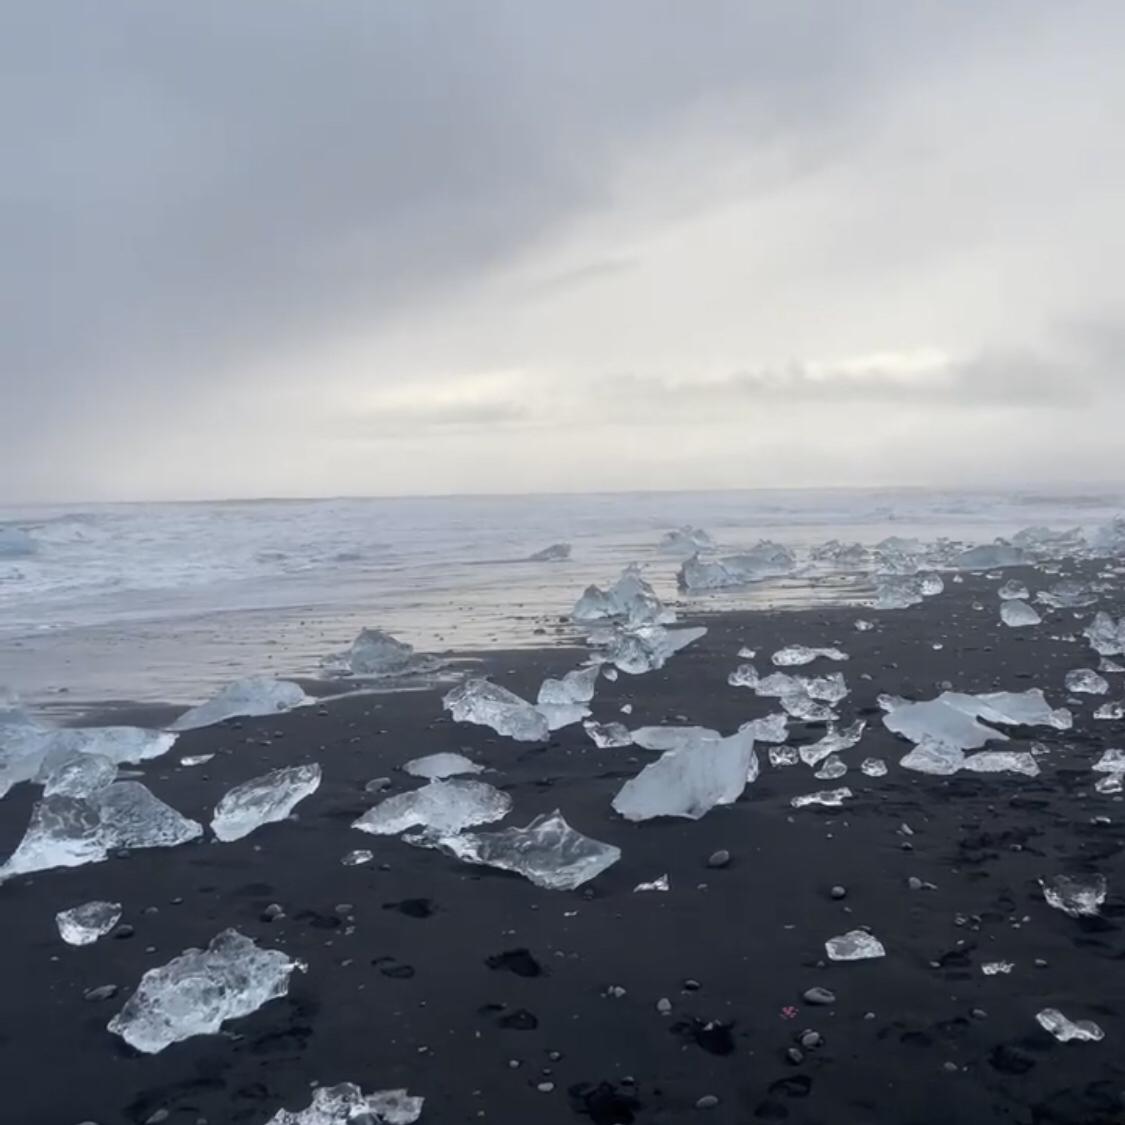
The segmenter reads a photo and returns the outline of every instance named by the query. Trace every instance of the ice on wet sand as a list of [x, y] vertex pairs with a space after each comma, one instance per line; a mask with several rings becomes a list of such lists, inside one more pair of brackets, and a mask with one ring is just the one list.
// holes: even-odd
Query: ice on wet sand
[[903, 768], [931, 775], [945, 776], [954, 774], [963, 767], [965, 760], [965, 753], [956, 746], [924, 737], [899, 763]]
[[497, 821], [505, 817], [512, 807], [512, 799], [508, 794], [483, 781], [456, 780], [433, 780], [421, 788], [386, 798], [355, 821], [352, 827], [377, 835], [396, 835], [412, 828], [419, 828], [437, 833], [455, 833], [475, 825]]
[[616, 847], [585, 836], [570, 827], [560, 812], [556, 811], [536, 817], [524, 828], [510, 828], [495, 832], [437, 835], [426, 833], [404, 837], [411, 843], [437, 848], [465, 862], [516, 872], [543, 889], [572, 890], [594, 878], [619, 860], [622, 852]]
[[783, 648], [774, 653], [771, 659], [775, 666], [782, 667], [803, 666], [811, 663], [820, 658], [836, 661], [848, 661], [848, 654], [835, 647], [816, 648], [800, 645], [795, 645]]
[[860, 767], [863, 774], [869, 777], [881, 777], [886, 775], [888, 771], [885, 762], [881, 759], [872, 757], [863, 760]]
[[455, 721], [488, 727], [497, 733], [518, 741], [546, 741], [549, 735], [548, 719], [531, 704], [512, 692], [485, 679], [471, 678], [453, 688], [444, 696], [443, 703]]
[[841, 787], [836, 789], [820, 791], [793, 797], [790, 802], [792, 808], [800, 808], [813, 806], [836, 807], [841, 807], [844, 801], [852, 798], [853, 794], [849, 787]]
[[440, 752], [407, 761], [402, 768], [409, 775], [431, 780], [440, 779], [466, 774], [477, 774], [483, 772], [485, 768], [461, 754], [452, 752]]
[[1065, 686], [1068, 691], [1077, 694], [1107, 694], [1109, 687], [1108, 681], [1093, 669], [1085, 668], [1070, 670], [1065, 676]]
[[1051, 906], [1073, 917], [1092, 916], [1097, 915], [1106, 898], [1108, 886], [1106, 877], [1100, 874], [1077, 876], [1062, 874], [1039, 880], [1045, 900]]
[[360, 1087], [352, 1083], [343, 1083], [330, 1087], [319, 1087], [313, 1091], [311, 1104], [304, 1110], [297, 1112], [281, 1109], [265, 1125], [413, 1125], [421, 1115], [424, 1103], [424, 1097], [411, 1095], [404, 1089], [385, 1090], [365, 1096]]
[[633, 739], [628, 729], [622, 723], [612, 722], [604, 724], [592, 721], [586, 721], [583, 725], [587, 734], [597, 747], [601, 749], [610, 748], [619, 748], [632, 745]]
[[970, 772], [985, 773], [1011, 772], [1031, 777], [1040, 775], [1040, 768], [1033, 755], [1027, 752], [995, 751], [982, 751], [974, 754], [965, 756], [961, 768]]
[[76, 907], [61, 911], [56, 914], [56, 924], [61, 938], [70, 945], [79, 946], [91, 944], [108, 932], [116, 925], [122, 914], [122, 904], [104, 901], [91, 901]]
[[290, 974], [303, 966], [280, 951], [259, 948], [254, 941], [233, 929], [227, 929], [213, 938], [206, 950], [189, 949], [163, 966], [146, 971], [134, 993], [108, 1025], [108, 1030], [124, 1039], [133, 1048], [147, 1054], [155, 1054], [171, 1044], [198, 1035], [217, 1032], [225, 1021], [249, 1015], [267, 1002], [287, 995]]
[[885, 949], [877, 938], [863, 930], [857, 929], [825, 941], [825, 948], [829, 959], [833, 961], [853, 961], [880, 958], [885, 956]]
[[1040, 615], [1028, 602], [1018, 599], [1002, 601], [1000, 612], [1001, 622], [1007, 626], [1013, 628], [1036, 626], [1042, 623], [1042, 619]]
[[565, 704], [588, 703], [594, 698], [596, 684], [600, 669], [596, 664], [566, 673], [561, 679], [548, 678], [542, 683], [537, 696], [537, 704]]
[[324, 663], [328, 669], [361, 677], [377, 677], [399, 675], [410, 670], [416, 659], [413, 646], [378, 628], [363, 628], [346, 651], [326, 659]]
[[789, 716], [783, 712], [776, 712], [759, 718], [742, 723], [739, 727], [739, 732], [748, 733], [757, 742], [779, 744], [785, 742], [788, 737], [788, 728]]
[[1031, 596], [1028, 587], [1022, 582], [1015, 579], [1011, 579], [1000, 586], [997, 592], [999, 597], [1004, 600], [1021, 600], [1025, 601]]
[[1088, 627], [1083, 631], [1095, 651], [1100, 655], [1105, 657], [1125, 654], [1125, 615], [1116, 624], [1112, 617], [1104, 611], [1099, 611]]
[[49, 754], [38, 772], [43, 781], [43, 796], [61, 795], [83, 797], [108, 787], [117, 778], [118, 766], [104, 755], [89, 753], [73, 753], [53, 762]]
[[1104, 1037], [1104, 1033], [1100, 1026], [1093, 1021], [1088, 1020], [1072, 1021], [1056, 1009], [1047, 1008], [1037, 1013], [1037, 1022], [1060, 1042], [1081, 1041], [1101, 1041]]
[[215, 809], [211, 824], [212, 830], [217, 838], [225, 842], [241, 839], [263, 825], [285, 819], [299, 802], [317, 790], [321, 780], [321, 768], [317, 763], [280, 768], [236, 786], [222, 797]]
[[829, 756], [854, 747], [862, 738], [866, 725], [865, 720], [859, 720], [838, 731], [833, 724], [820, 740], [807, 746], [801, 747], [799, 752], [801, 759], [806, 765], [814, 766]]
[[230, 718], [263, 716], [281, 713], [309, 702], [309, 697], [296, 683], [263, 676], [257, 676], [236, 681], [226, 686], [208, 701], [184, 713], [170, 726], [173, 731], [192, 730], [216, 724]]

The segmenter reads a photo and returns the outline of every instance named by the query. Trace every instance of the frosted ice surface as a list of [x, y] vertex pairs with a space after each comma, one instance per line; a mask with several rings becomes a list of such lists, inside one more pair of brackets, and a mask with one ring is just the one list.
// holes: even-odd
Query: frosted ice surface
[[840, 758], [833, 754], [825, 759], [820, 769], [815, 772], [813, 776], [819, 780], [835, 780], [847, 773], [848, 767]]
[[537, 698], [538, 704], [564, 704], [589, 703], [594, 697], [596, 684], [600, 670], [598, 664], [569, 672], [561, 679], [548, 678], [541, 685]]
[[771, 746], [768, 752], [771, 765], [775, 767], [784, 767], [798, 764], [799, 759], [797, 749], [789, 746]]
[[1079, 1041], [1101, 1041], [1105, 1034], [1098, 1024], [1091, 1020], [1072, 1021], [1056, 1009], [1046, 1008], [1037, 1013], [1037, 1022], [1060, 1042]]
[[634, 893], [647, 892], [665, 892], [669, 891], [670, 887], [668, 875], [666, 873], [651, 882], [642, 882], [634, 887]]
[[885, 949], [879, 940], [865, 931], [857, 929], [825, 941], [825, 948], [829, 959], [833, 961], [853, 961], [880, 958], [885, 956]]
[[1100, 656], [1111, 656], [1125, 654], [1125, 616], [1116, 623], [1108, 613], [1099, 610], [1088, 627], [1083, 631], [1094, 649]]
[[1110, 773], [1125, 772], [1125, 750], [1118, 748], [1110, 748], [1105, 750], [1096, 763], [1091, 767], [1094, 771]]
[[628, 729], [622, 723], [612, 722], [604, 724], [592, 721], [586, 721], [583, 725], [587, 734], [598, 748], [618, 748], [633, 745], [633, 738]]
[[983, 773], [1011, 772], [1033, 777], [1040, 775], [1040, 769], [1033, 755], [1026, 752], [998, 751], [982, 751], [965, 757], [961, 768], [972, 772]]
[[740, 732], [749, 733], [755, 741], [775, 744], [784, 742], [788, 736], [788, 726], [789, 716], [782, 712], [776, 712], [759, 718], [742, 723], [739, 728]]
[[605, 659], [622, 671], [632, 675], [642, 674], [662, 668], [670, 657], [706, 634], [706, 627], [685, 627], [670, 629], [660, 625], [650, 625], [619, 632], [605, 651]]
[[309, 697], [297, 684], [258, 675], [230, 683], [209, 700], [181, 715], [170, 727], [175, 731], [192, 730], [212, 725], [231, 718], [271, 715], [281, 713], [309, 702]]
[[100, 937], [109, 932], [118, 922], [122, 914], [122, 904], [104, 901], [91, 901], [76, 907], [56, 913], [56, 924], [61, 938], [70, 945], [81, 946], [93, 943]]
[[100, 754], [84, 753], [70, 753], [59, 758], [48, 753], [38, 773], [43, 782], [43, 796], [61, 795], [83, 797], [105, 788], [116, 779], [118, 767], [112, 760]]
[[1064, 579], [1054, 585], [1049, 589], [1036, 594], [1037, 601], [1057, 609], [1080, 608], [1095, 604], [1098, 599], [1098, 594], [1088, 584], [1075, 579]]
[[441, 779], [462, 774], [475, 774], [483, 772], [485, 767], [458, 753], [448, 752], [440, 752], [407, 761], [402, 768], [407, 774], [426, 779]]
[[518, 873], [544, 889], [572, 890], [591, 880], [619, 860], [621, 849], [585, 836], [570, 827], [559, 811], [537, 817], [524, 828], [510, 828], [495, 832], [454, 834], [436, 837], [406, 838], [413, 842], [436, 847], [465, 862], [494, 867]]
[[1125, 779], [1125, 773], [1120, 772], [1108, 773], [1105, 777], [1100, 778], [1095, 784], [1095, 791], [1102, 794], [1120, 794], [1125, 787], [1122, 780]]
[[1093, 718], [1097, 720], [1117, 720], [1125, 718], [1125, 705], [1117, 702], [1110, 702], [1100, 706], [1093, 712]]
[[738, 733], [728, 738], [716, 739], [704, 737], [664, 752], [661, 758], [645, 767], [638, 775], [625, 783], [612, 802], [613, 809], [628, 820], [640, 821], [662, 816], [673, 816], [697, 820], [716, 805], [733, 803], [741, 794], [747, 783], [757, 775], [757, 760], [753, 748], [753, 737], [744, 733]]
[[735, 670], [728, 675], [728, 685], [738, 687], [747, 687], [753, 689], [757, 687], [761, 679], [756, 669], [752, 664], [747, 663], [738, 666]]
[[1045, 900], [1051, 906], [1073, 917], [1097, 915], [1107, 893], [1107, 881], [1104, 875], [1071, 876], [1063, 874], [1040, 880]]
[[1042, 619], [1038, 612], [1027, 602], [1019, 599], [1013, 599], [1002, 602], [1000, 612], [1001, 621], [1005, 625], [1012, 628], [1035, 626], [1041, 624]]
[[846, 787], [841, 787], [833, 790], [820, 791], [808, 794], [795, 796], [791, 799], [790, 803], [793, 808], [799, 808], [817, 805], [828, 807], [841, 807], [844, 801], [853, 797], [852, 791]]
[[395, 835], [414, 827], [441, 834], [459, 832], [468, 827], [500, 820], [512, 809], [512, 799], [508, 794], [486, 783], [472, 780], [434, 780], [422, 788], [388, 797], [354, 821], [353, 827], [377, 835]]
[[1003, 961], [995, 961], [991, 962], [985, 962], [980, 965], [983, 975], [990, 976], [1002, 974], [1006, 975], [1011, 973], [1012, 969], [1015, 967], [1013, 962]]
[[107, 1026], [109, 1031], [122, 1037], [132, 1048], [147, 1054], [155, 1054], [171, 1044], [199, 1035], [218, 1032], [225, 1021], [249, 1015], [271, 1000], [287, 995], [291, 972], [304, 966], [277, 950], [259, 948], [253, 940], [229, 928], [213, 938], [206, 950], [189, 949], [163, 966], [145, 971], [135, 992]]
[[530, 555], [528, 561], [537, 562], [545, 562], [564, 561], [570, 558], [572, 549], [571, 544], [566, 542], [552, 544]]
[[520, 741], [545, 741], [549, 734], [548, 720], [541, 712], [517, 695], [484, 679], [471, 678], [453, 688], [444, 696], [443, 703], [455, 721], [485, 726], [504, 736]]
[[978, 546], [962, 552], [952, 560], [952, 565], [961, 569], [982, 570], [1030, 564], [1034, 560], [1022, 549], [1001, 543]]
[[863, 760], [860, 767], [863, 774], [869, 777], [881, 777], [886, 775], [888, 771], [885, 762], [881, 759], [872, 757]]
[[999, 587], [998, 592], [999, 597], [1003, 600], [1022, 600], [1026, 601], [1030, 596], [1030, 592], [1025, 583], [1012, 578]]
[[919, 589], [923, 597], [932, 597], [944, 592], [945, 586], [944, 581], [941, 576], [935, 573], [930, 573], [919, 576]]
[[935, 700], [903, 703], [884, 715], [883, 722], [887, 729], [917, 743], [927, 742], [946, 745], [958, 749], [979, 749], [991, 740], [1007, 741], [1007, 736], [978, 722], [975, 716], [957, 708], [940, 696]]
[[425, 1098], [411, 1095], [404, 1089], [385, 1090], [364, 1096], [360, 1087], [352, 1083], [343, 1083], [330, 1087], [320, 1087], [314, 1090], [310, 1106], [301, 1112], [280, 1109], [266, 1125], [411, 1125], [420, 1118]]
[[279, 768], [235, 786], [222, 797], [216, 807], [211, 822], [211, 829], [220, 841], [229, 842], [243, 838], [263, 825], [284, 820], [298, 803], [316, 791], [321, 782], [321, 768], [318, 763]]
[[782, 667], [803, 666], [811, 663], [817, 659], [822, 658], [834, 661], [844, 661], [848, 659], [848, 654], [835, 647], [816, 648], [800, 645], [784, 647], [773, 654], [772, 661], [775, 666]]
[[955, 774], [964, 765], [965, 755], [961, 749], [946, 742], [923, 738], [914, 748], [900, 760], [900, 765], [904, 768], [923, 773], [942, 776]]
[[974, 695], [954, 692], [943, 692], [938, 701], [989, 723], [1005, 725], [1043, 725], [1062, 730], [1070, 729], [1073, 724], [1073, 717], [1066, 708], [1052, 709], [1046, 699], [1041, 689], [1034, 688], [1021, 692], [997, 692]]
[[858, 720], [841, 730], [837, 730], [835, 726], [831, 726], [826, 734], [818, 741], [800, 749], [800, 758], [806, 765], [813, 766], [829, 756], [854, 747], [862, 738], [866, 725], [865, 720]]
[[805, 690], [799, 689], [781, 696], [780, 701], [783, 708], [792, 718], [811, 723], [830, 723], [835, 721], [838, 717], [830, 704], [812, 700]]
[[1087, 668], [1073, 669], [1065, 675], [1065, 688], [1072, 693], [1091, 694], [1107, 694], [1109, 687], [1108, 681], [1094, 670]]

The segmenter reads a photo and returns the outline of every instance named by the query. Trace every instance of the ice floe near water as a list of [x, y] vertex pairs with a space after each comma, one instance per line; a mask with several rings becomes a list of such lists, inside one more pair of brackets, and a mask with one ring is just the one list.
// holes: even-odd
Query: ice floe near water
[[527, 561], [534, 562], [557, 562], [569, 560], [572, 552], [572, 544], [565, 542], [558, 542], [550, 545], [530, 555]]

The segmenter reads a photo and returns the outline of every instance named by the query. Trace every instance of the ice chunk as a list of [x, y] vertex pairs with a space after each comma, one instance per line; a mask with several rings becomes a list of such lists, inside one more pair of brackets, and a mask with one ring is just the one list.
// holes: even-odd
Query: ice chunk
[[107, 850], [161, 847], [173, 847], [201, 837], [203, 833], [201, 825], [185, 817], [159, 799], [140, 782], [130, 780], [117, 782], [85, 799], [95, 807], [102, 823], [102, 836]]
[[997, 692], [974, 695], [946, 691], [939, 697], [939, 701], [989, 723], [1005, 725], [1043, 725], [1062, 730], [1070, 729], [1073, 724], [1073, 717], [1066, 708], [1052, 709], [1041, 690], [1036, 688], [1020, 692]]
[[801, 760], [808, 766], [814, 766], [830, 755], [852, 748], [861, 741], [867, 723], [863, 720], [858, 720], [842, 730], [837, 730], [835, 726], [831, 726], [826, 734], [816, 742], [800, 749]]
[[1105, 875], [1071, 876], [1063, 874], [1040, 880], [1045, 900], [1051, 906], [1073, 917], [1097, 915], [1107, 893], [1107, 881]]
[[619, 748], [632, 745], [633, 739], [628, 729], [622, 723], [612, 722], [603, 724], [592, 721], [586, 721], [583, 725], [587, 734], [598, 748]]
[[444, 697], [443, 704], [455, 721], [466, 722], [489, 727], [501, 735], [520, 741], [545, 741], [549, 734], [548, 719], [532, 705], [508, 690], [485, 679], [471, 678], [451, 689]]
[[829, 564], [840, 569], [856, 571], [866, 569], [871, 561], [872, 551], [858, 542], [844, 543], [834, 539], [812, 547], [809, 553], [810, 559], [816, 562]]
[[833, 723], [838, 717], [830, 704], [820, 702], [812, 699], [805, 690], [799, 689], [781, 696], [780, 701], [785, 711], [792, 717], [799, 720], [812, 723]]
[[791, 799], [790, 803], [793, 808], [799, 808], [817, 805], [828, 807], [841, 807], [844, 801], [853, 797], [852, 791], [847, 786], [832, 790], [820, 791], [804, 795], [795, 796]]
[[728, 685], [736, 687], [747, 687], [755, 690], [762, 680], [753, 664], [746, 663], [738, 666], [735, 670], [728, 675]]
[[888, 771], [885, 763], [882, 759], [871, 757], [866, 759], [862, 762], [860, 767], [863, 774], [869, 777], [881, 777], [886, 775]]
[[261, 949], [252, 940], [232, 928], [215, 936], [205, 950], [190, 948], [163, 966], [145, 971], [135, 992], [108, 1025], [109, 1031], [122, 1037], [133, 1049], [152, 1055], [172, 1044], [198, 1035], [216, 1033], [225, 1021], [249, 1015], [267, 1002], [287, 995], [291, 972], [305, 967], [279, 950]]
[[316, 791], [321, 782], [321, 768], [318, 763], [279, 768], [235, 786], [222, 797], [215, 809], [211, 824], [212, 831], [220, 841], [230, 842], [243, 838], [263, 825], [284, 820], [298, 803]]
[[1125, 773], [1119, 772], [1111, 773], [1100, 779], [1095, 784], [1095, 791], [1102, 794], [1117, 794], [1122, 792], [1125, 787], [1122, 780], [1125, 779]]
[[56, 924], [61, 938], [70, 945], [81, 946], [91, 944], [108, 932], [117, 924], [122, 914], [122, 904], [104, 901], [92, 901], [56, 914]]
[[71, 753], [62, 757], [61, 761], [48, 753], [40, 769], [44, 796], [60, 795], [83, 797], [105, 788], [116, 779], [118, 768], [114, 762], [101, 754]]
[[1010, 579], [998, 588], [998, 596], [1003, 600], [1021, 600], [1026, 601], [1030, 596], [1029, 590], [1025, 583], [1015, 579]]
[[170, 727], [175, 731], [192, 730], [216, 724], [231, 718], [260, 716], [277, 714], [310, 702], [309, 697], [297, 684], [258, 675], [230, 683], [209, 700], [181, 715]]
[[785, 696], [804, 695], [811, 699], [834, 703], [839, 702], [847, 696], [848, 690], [842, 673], [837, 672], [825, 677], [807, 677], [776, 673], [764, 678], [757, 679], [753, 687], [757, 695], [764, 697], [776, 697], [784, 700]]
[[1079, 668], [1066, 673], [1065, 686], [1069, 692], [1087, 694], [1107, 694], [1109, 687], [1108, 681], [1091, 668]]
[[1108, 523], [1096, 529], [1091, 537], [1090, 544], [1091, 548], [1097, 552], [1109, 555], [1116, 555], [1125, 553], [1125, 518], [1117, 517]]
[[662, 668], [670, 657], [706, 634], [706, 626], [669, 629], [661, 625], [650, 625], [617, 632], [606, 649], [604, 659], [627, 674], [638, 675]]
[[635, 886], [634, 893], [645, 892], [667, 892], [670, 888], [668, 875], [666, 873], [651, 882], [643, 882]]
[[1014, 962], [1003, 961], [983, 962], [980, 967], [983, 974], [987, 976], [991, 976], [1000, 974], [1009, 975], [1014, 967]]
[[407, 837], [410, 842], [435, 847], [465, 862], [494, 867], [518, 873], [544, 889], [573, 890], [599, 875], [621, 857], [620, 849], [585, 836], [570, 827], [559, 811], [537, 817], [524, 828], [511, 828], [489, 833], [467, 833], [436, 836], [426, 834]]
[[358, 866], [371, 862], [374, 857], [374, 853], [366, 849], [355, 849], [345, 854], [341, 859], [341, 864], [345, 866]]
[[1104, 1032], [1096, 1022], [1085, 1020], [1073, 1022], [1056, 1009], [1047, 1008], [1037, 1013], [1037, 1022], [1060, 1042], [1079, 1041], [1101, 1041], [1104, 1037]]
[[788, 738], [788, 723], [789, 717], [783, 712], [776, 712], [759, 718], [742, 723], [739, 728], [740, 732], [749, 733], [756, 742], [773, 743], [782, 743]]
[[979, 546], [963, 551], [952, 560], [952, 564], [955, 568], [970, 570], [987, 570], [1005, 567], [1027, 565], [1035, 560], [1020, 548], [1000, 542], [994, 544]]
[[1094, 771], [1108, 773], [1125, 772], [1125, 750], [1117, 748], [1111, 748], [1105, 750], [1097, 762], [1091, 767]]
[[781, 545], [763, 540], [748, 551], [712, 561], [704, 561], [697, 554], [683, 563], [677, 577], [679, 588], [688, 592], [741, 587], [770, 578], [785, 576], [795, 570], [796, 560], [791, 550]]
[[157, 758], [168, 752], [177, 740], [177, 734], [134, 727], [92, 727], [88, 728], [64, 728], [51, 731], [48, 752], [54, 755], [77, 753], [101, 755], [116, 764], [137, 763]]
[[569, 672], [561, 679], [546, 679], [540, 687], [537, 698], [538, 704], [565, 704], [588, 703], [593, 700], [600, 669], [597, 664]]
[[887, 729], [919, 744], [925, 741], [935, 745], [941, 744], [958, 749], [979, 749], [991, 740], [1007, 741], [1007, 736], [979, 723], [973, 715], [965, 713], [940, 697], [930, 701], [904, 703], [884, 715], [883, 722]]
[[961, 768], [973, 772], [982, 773], [1013, 772], [1032, 777], [1039, 776], [1040, 769], [1033, 755], [1026, 752], [994, 751], [981, 751], [964, 758]]
[[548, 562], [565, 561], [570, 558], [572, 550], [571, 543], [561, 542], [552, 544], [530, 555], [528, 561], [535, 562]]
[[694, 748], [705, 742], [720, 741], [723, 737], [718, 731], [697, 726], [651, 726], [636, 729], [632, 733], [632, 739], [634, 743], [644, 749], [655, 751], [663, 751]]
[[921, 603], [927, 595], [924, 581], [914, 576], [880, 575], [875, 582], [875, 608], [888, 610], [908, 608]]
[[1000, 612], [1001, 621], [1005, 625], [1012, 628], [1035, 626], [1042, 623], [1042, 618], [1038, 613], [1028, 602], [1016, 599], [1002, 602]]
[[1037, 601], [1056, 609], [1080, 608], [1095, 604], [1099, 596], [1088, 584], [1075, 579], [1063, 579], [1048, 590], [1039, 592], [1036, 596]]
[[705, 737], [676, 749], [669, 750], [624, 785], [612, 802], [613, 808], [628, 820], [640, 821], [662, 816], [674, 816], [697, 820], [716, 805], [733, 803], [741, 794], [746, 784], [757, 776], [757, 760], [753, 748], [753, 737], [744, 733], [737, 733], [729, 738], [715, 739]]
[[355, 821], [353, 827], [377, 835], [395, 835], [412, 828], [420, 828], [439, 833], [457, 833], [470, 826], [501, 820], [512, 808], [512, 799], [508, 794], [484, 782], [469, 780], [434, 780], [422, 788], [386, 798]]
[[834, 647], [820, 648], [813, 648], [801, 645], [784, 647], [773, 654], [772, 661], [774, 665], [780, 667], [803, 666], [811, 663], [817, 659], [822, 658], [834, 661], [848, 661], [848, 655], [839, 649]]
[[1116, 624], [1107, 612], [1099, 611], [1084, 632], [1096, 652], [1102, 656], [1111, 656], [1125, 654], [1125, 616]]
[[650, 585], [641, 578], [640, 569], [634, 564], [625, 569], [613, 585], [607, 591], [595, 586], [588, 587], [572, 611], [572, 619], [578, 622], [587, 622], [607, 619], [624, 621], [633, 626], [660, 624], [667, 624], [675, 620], [675, 614], [664, 606]]
[[932, 597], [943, 593], [945, 588], [944, 580], [937, 573], [927, 573], [919, 576], [919, 590], [923, 597]]
[[328, 668], [360, 677], [377, 677], [398, 675], [411, 670], [416, 661], [414, 647], [379, 628], [363, 628], [346, 652], [325, 659], [325, 664]]
[[857, 631], [864, 632], [873, 630], [875, 627], [874, 623], [865, 619], [856, 619], [854, 623], [854, 627]]
[[885, 949], [877, 938], [863, 930], [858, 929], [827, 940], [825, 946], [828, 958], [833, 961], [853, 961], [880, 958], [885, 956]]
[[206, 754], [192, 755], [185, 755], [180, 758], [180, 765], [189, 768], [204, 764], [213, 759], [215, 755], [211, 753]]
[[402, 767], [405, 772], [413, 776], [431, 780], [452, 777], [461, 774], [476, 774], [484, 771], [484, 767], [458, 753], [448, 752], [441, 752], [410, 760]]
[[547, 721], [549, 731], [555, 731], [579, 722], [590, 715], [590, 710], [585, 704], [575, 703], [556, 704], [552, 703], [537, 703], [536, 708]]
[[955, 774], [964, 765], [965, 755], [961, 749], [946, 742], [923, 738], [911, 751], [900, 760], [900, 765], [904, 768], [928, 774], [942, 776]]
[[330, 1087], [320, 1087], [314, 1090], [310, 1106], [299, 1113], [280, 1109], [266, 1125], [411, 1125], [421, 1117], [424, 1101], [421, 1096], [412, 1096], [404, 1089], [385, 1090], [364, 1096], [360, 1087], [352, 1083], [343, 1083]]
[[660, 541], [660, 546], [663, 551], [679, 555], [693, 555], [702, 550], [710, 549], [713, 545], [712, 537], [704, 530], [689, 525], [666, 532]]
[[1110, 702], [1100, 706], [1093, 712], [1093, 718], [1097, 720], [1119, 720], [1125, 717], [1125, 705], [1117, 702]]
[[784, 767], [798, 764], [799, 759], [797, 749], [789, 746], [771, 746], [769, 749], [769, 759], [772, 766], [777, 767]]
[[815, 772], [813, 776], [819, 780], [834, 780], [846, 774], [848, 769], [847, 765], [835, 754], [831, 754], [824, 761], [820, 769]]
[[28, 557], [36, 553], [37, 546], [32, 537], [25, 531], [18, 527], [8, 525], [0, 527], [0, 559]]

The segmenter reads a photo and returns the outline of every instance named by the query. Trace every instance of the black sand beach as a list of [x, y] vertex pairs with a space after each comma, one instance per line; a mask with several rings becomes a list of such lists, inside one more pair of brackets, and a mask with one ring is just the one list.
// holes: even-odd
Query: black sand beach
[[[725, 682], [744, 643], [767, 657], [784, 644], [838, 645], [850, 654], [842, 720], [866, 717], [870, 725], [840, 782], [817, 782], [805, 766], [775, 770], [761, 747], [762, 774], [738, 802], [700, 819], [626, 823], [609, 806], [616, 789], [655, 755], [634, 748], [597, 750], [578, 725], [557, 732], [546, 746], [526, 746], [447, 719], [437, 690], [344, 699], [275, 718], [249, 719], [183, 735], [170, 755], [142, 766], [146, 784], [182, 813], [204, 822], [227, 788], [279, 765], [320, 761], [325, 780], [289, 822], [266, 826], [234, 844], [203, 842], [15, 880], [0, 886], [1, 1120], [21, 1125], [264, 1124], [278, 1108], [304, 1109], [313, 1083], [357, 1082], [366, 1090], [403, 1087], [426, 1098], [423, 1123], [777, 1122], [835, 1125], [1119, 1123], [1125, 1120], [1125, 964], [1122, 800], [1095, 792], [1090, 765], [1106, 746], [1125, 746], [1125, 722], [1091, 720], [1095, 705], [1122, 696], [1125, 678], [1112, 675], [1109, 697], [1079, 697], [1073, 731], [1015, 730], [1010, 749], [1047, 744], [1040, 775], [924, 776], [897, 767], [909, 745], [884, 730], [875, 698], [883, 692], [930, 699], [945, 686], [968, 692], [1042, 687], [1054, 706], [1065, 705], [1064, 673], [1098, 663], [1079, 631], [1096, 607], [1122, 614], [1125, 600], [1113, 594], [1089, 610], [1053, 612], [1033, 630], [1001, 627], [995, 581], [970, 576], [923, 605], [890, 613], [846, 608], [710, 616], [708, 635], [652, 674], [599, 682], [593, 715], [606, 722], [631, 702], [630, 725], [690, 722], [730, 732], [772, 704]], [[558, 807], [577, 830], [622, 848], [622, 860], [580, 891], [564, 894], [349, 827], [375, 800], [364, 783], [387, 775], [395, 793], [416, 783], [396, 768], [411, 757], [458, 749], [496, 772], [485, 776], [514, 797], [513, 824]], [[143, 972], [231, 927], [308, 962], [287, 996], [211, 1035], [142, 1057], [104, 1029]], [[585, 653], [559, 649], [488, 655], [483, 666], [499, 682], [532, 699], [542, 678], [571, 669]], [[1038, 877], [1099, 871], [1110, 879], [1102, 917], [1076, 921], [1044, 903]], [[91, 946], [71, 949], [58, 938], [54, 913], [96, 897], [124, 903], [122, 927]], [[887, 948], [886, 958], [852, 964], [826, 963], [824, 940], [866, 924]], [[1045, 1006], [1102, 1025], [1104, 1042], [1058, 1044], [1034, 1019]], [[18, 843], [37, 791], [21, 784], [0, 805], [0, 855]], [[848, 784], [857, 796], [841, 810], [790, 808], [793, 795]], [[857, 767], [869, 755], [887, 760], [889, 775], [868, 779]], [[372, 864], [345, 868], [339, 859], [357, 847], [375, 852]], [[634, 885], [668, 873], [669, 893], [633, 893]], [[1012, 960], [1011, 975], [983, 976], [982, 961]], [[813, 985], [836, 994], [826, 1007], [801, 1000]], [[793, 725], [791, 743], [818, 738], [824, 729]], [[181, 755], [214, 753], [206, 766], [180, 768]], [[86, 991], [112, 983], [113, 999], [84, 1000]], [[717, 848], [731, 851], [729, 867], [707, 867]], [[1043, 573], [1008, 571], [1041, 589]], [[877, 622], [873, 632], [856, 632], [857, 616]], [[911, 876], [937, 887], [912, 891]], [[262, 920], [273, 902], [285, 916]]]

